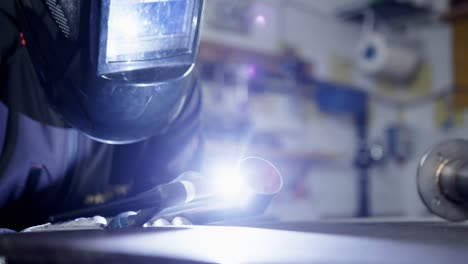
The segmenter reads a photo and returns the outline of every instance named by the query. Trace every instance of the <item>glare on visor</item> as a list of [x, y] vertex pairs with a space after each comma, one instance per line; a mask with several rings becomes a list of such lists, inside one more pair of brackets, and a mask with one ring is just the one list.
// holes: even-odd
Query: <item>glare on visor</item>
[[143, 61], [174, 56], [191, 52], [193, 41], [193, 27], [197, 22], [194, 8], [194, 0], [110, 0], [109, 12], [106, 61], [109, 63], [113, 62], [134, 61]]

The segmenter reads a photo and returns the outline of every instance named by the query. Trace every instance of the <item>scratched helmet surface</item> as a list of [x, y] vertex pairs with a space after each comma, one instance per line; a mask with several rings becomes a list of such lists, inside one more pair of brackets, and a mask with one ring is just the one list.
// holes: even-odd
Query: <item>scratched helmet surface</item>
[[17, 5], [20, 12], [21, 24], [33, 64], [49, 102], [68, 124], [96, 140], [108, 143], [120, 144], [135, 142], [165, 132], [180, 113], [188, 93], [195, 84], [192, 73], [199, 41], [200, 16], [203, 4], [203, 0], [109, 0], [91, 1], [69, 0], [17, 0]]

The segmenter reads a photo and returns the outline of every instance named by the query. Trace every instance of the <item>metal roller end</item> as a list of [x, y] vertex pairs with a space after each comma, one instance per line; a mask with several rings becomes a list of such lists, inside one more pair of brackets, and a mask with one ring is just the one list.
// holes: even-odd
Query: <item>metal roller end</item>
[[468, 188], [464, 188], [468, 180], [467, 168], [468, 160], [468, 140], [457, 139], [444, 142], [432, 148], [423, 156], [418, 167], [417, 178], [417, 182], [419, 195], [426, 206], [431, 212], [438, 216], [451, 221], [463, 221], [468, 219]]

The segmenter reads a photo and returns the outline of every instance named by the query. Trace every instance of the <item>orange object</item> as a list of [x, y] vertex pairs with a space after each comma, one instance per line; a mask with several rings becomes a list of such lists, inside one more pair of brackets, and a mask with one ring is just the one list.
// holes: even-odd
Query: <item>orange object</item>
[[26, 46], [26, 41], [24, 37], [24, 33], [22, 32], [20, 32], [20, 38], [21, 44], [22, 46]]

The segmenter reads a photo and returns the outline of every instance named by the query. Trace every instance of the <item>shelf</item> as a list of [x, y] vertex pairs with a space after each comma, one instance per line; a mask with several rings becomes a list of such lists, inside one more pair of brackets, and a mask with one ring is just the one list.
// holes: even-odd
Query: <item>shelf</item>
[[[301, 163], [299, 164], [311, 165], [319, 163], [326, 163], [337, 162], [346, 160], [345, 154], [341, 153], [326, 153], [318, 151], [308, 150], [285, 150], [285, 149], [262, 146], [249, 146], [242, 156], [244, 157], [253, 156], [257, 156], [273, 162]], [[240, 145], [223, 143], [219, 144], [212, 142], [207, 142], [205, 146], [206, 153], [226, 153], [226, 149], [231, 149], [240, 148]]]
[[[239, 64], [255, 66], [264, 71], [276, 73], [280, 72], [284, 69], [281, 68], [284, 63], [290, 59], [289, 57], [279, 54], [263, 52], [217, 43], [204, 40], [200, 45], [198, 58], [199, 62], [209, 62], [219, 64], [225, 63], [230, 64]], [[308, 62], [304, 62], [304, 66], [308, 69], [313, 69], [313, 65]]]
[[338, 12], [338, 17], [347, 21], [360, 24], [364, 24], [367, 14], [370, 12], [375, 15], [377, 22], [382, 22], [390, 26], [398, 28], [410, 23], [417, 21], [421, 22], [430, 20], [436, 15], [433, 11], [424, 7], [419, 7], [411, 3], [397, 1], [395, 0], [381, 0], [379, 1], [369, 1], [364, 4], [349, 6], [348, 8], [344, 8]]

